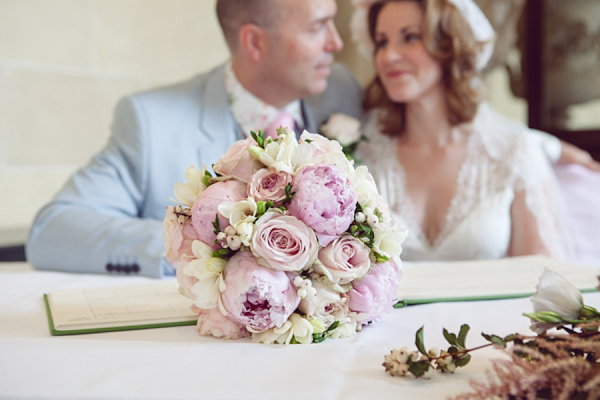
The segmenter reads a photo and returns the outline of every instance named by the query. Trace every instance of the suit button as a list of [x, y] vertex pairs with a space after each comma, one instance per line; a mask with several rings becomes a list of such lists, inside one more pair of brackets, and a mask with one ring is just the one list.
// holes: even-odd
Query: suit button
[[134, 263], [132, 267], [132, 271], [135, 273], [139, 273], [140, 269], [139, 265], [136, 263]]
[[114, 265], [111, 263], [107, 263], [106, 266], [106, 270], [110, 272], [112, 272], [114, 269]]

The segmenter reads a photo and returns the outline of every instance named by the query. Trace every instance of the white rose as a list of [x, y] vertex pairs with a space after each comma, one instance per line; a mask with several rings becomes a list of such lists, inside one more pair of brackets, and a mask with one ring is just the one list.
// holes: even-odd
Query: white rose
[[331, 116], [326, 124], [322, 125], [321, 132], [327, 137], [338, 141], [343, 146], [347, 146], [356, 142], [361, 139], [360, 121], [357, 119], [344, 114], [332, 114]]
[[298, 309], [304, 313], [309, 318], [313, 318], [322, 322], [327, 329], [334, 321], [343, 320], [348, 312], [347, 298], [341, 296], [338, 292], [332, 289], [319, 280], [313, 280], [312, 283], [313, 288], [316, 289], [316, 295], [312, 296], [308, 296], [301, 300]]
[[400, 256], [402, 249], [401, 245], [406, 238], [407, 234], [407, 230], [399, 228], [396, 224], [394, 226], [381, 229], [375, 229], [374, 234], [375, 234], [373, 246], [373, 250], [382, 256], [391, 258]]

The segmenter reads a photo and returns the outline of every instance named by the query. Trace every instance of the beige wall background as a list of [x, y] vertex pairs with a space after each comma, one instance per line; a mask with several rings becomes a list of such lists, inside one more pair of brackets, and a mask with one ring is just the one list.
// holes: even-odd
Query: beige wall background
[[[215, 0], [0, 0], [0, 193], [0, 231], [27, 229], [37, 210], [50, 199], [74, 171], [87, 163], [91, 156], [102, 148], [108, 137], [114, 105], [121, 96], [138, 90], [182, 80], [227, 60], [228, 53], [214, 14]], [[371, 76], [372, 72], [369, 62], [357, 55], [349, 39], [348, 21], [351, 13], [350, 0], [337, 0], [340, 10], [336, 22], [346, 45], [338, 58], [348, 64], [364, 84]], [[526, 108], [522, 101], [512, 97], [507, 90], [506, 79], [502, 71], [493, 71], [487, 78], [492, 102], [511, 116], [524, 120]]]

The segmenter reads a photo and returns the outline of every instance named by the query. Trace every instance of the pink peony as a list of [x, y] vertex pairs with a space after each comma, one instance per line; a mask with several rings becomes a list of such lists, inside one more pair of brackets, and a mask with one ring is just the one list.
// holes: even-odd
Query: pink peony
[[[227, 180], [229, 181], [218, 182], [211, 185], [198, 196], [192, 208], [192, 224], [197, 236], [199, 240], [210, 246], [215, 250], [222, 247], [214, 243], [215, 237], [213, 223], [218, 212], [217, 206], [224, 201], [240, 201], [246, 197], [246, 185], [238, 180]], [[220, 229], [223, 230], [229, 225], [229, 220], [219, 213], [219, 219]]]
[[198, 313], [197, 330], [200, 335], [211, 336], [219, 338], [230, 339], [237, 339], [249, 337], [250, 333], [245, 328], [245, 326], [239, 324], [229, 319], [221, 313], [219, 309], [217, 308], [207, 310], [198, 308], [193, 305], [192, 310]]
[[318, 257], [328, 272], [330, 280], [334, 283], [341, 284], [345, 284], [349, 283], [355, 279], [363, 277], [368, 271], [370, 267], [370, 249], [360, 240], [347, 233], [345, 233], [336, 238], [325, 247], [320, 250]]
[[320, 245], [325, 247], [336, 237], [346, 231], [354, 219], [354, 215], [357, 201], [357, 195], [352, 185], [346, 176], [336, 167], [332, 165], [318, 165], [304, 167], [294, 177], [292, 185], [293, 198], [288, 207], [290, 214], [298, 218], [315, 231]]
[[197, 296], [193, 292], [192, 294], [191, 288], [199, 281], [196, 277], [185, 274], [182, 269], [187, 265], [183, 263], [178, 265], [176, 269], [176, 278], [179, 285], [179, 291], [185, 296], [190, 299], [195, 300]]
[[352, 282], [353, 287], [347, 294], [349, 301], [349, 310], [355, 312], [365, 314], [364, 318], [357, 321], [359, 323], [365, 324], [371, 321], [376, 321], [386, 315], [391, 311], [396, 300], [401, 271], [397, 263], [393, 259], [383, 263], [376, 263], [365, 277]]
[[332, 154], [339, 153], [343, 154], [342, 147], [338, 141], [331, 140], [319, 134], [310, 133], [305, 130], [300, 137], [299, 144], [307, 140], [310, 140], [310, 145], [313, 151], [313, 156], [320, 156], [328, 153]]
[[239, 251], [229, 259], [225, 267], [224, 273], [225, 289], [221, 294], [222, 303], [230, 319], [245, 326], [252, 331], [262, 332], [275, 327], [281, 327], [298, 306], [300, 300], [297, 295], [297, 291], [286, 272], [274, 270], [260, 266], [252, 253], [245, 251]]
[[298, 271], [311, 264], [316, 260], [319, 248], [315, 233], [301, 221], [292, 216], [282, 214], [276, 211], [268, 211], [255, 224], [255, 230], [250, 247], [261, 264], [276, 270], [285, 271]]
[[219, 174], [232, 176], [236, 179], [245, 183], [247, 183], [254, 172], [263, 166], [249, 153], [249, 148], [258, 144], [250, 137], [244, 140], [238, 140], [229, 148], [225, 154], [220, 157], [218, 161], [213, 167], [214, 172]]
[[166, 258], [170, 263], [175, 264], [179, 263], [193, 256], [191, 245], [194, 239], [198, 239], [196, 232], [193, 228], [189, 209], [179, 206], [175, 207], [168, 205], [163, 223], [163, 235], [165, 242], [165, 246]]
[[248, 184], [248, 196], [253, 197], [255, 201], [271, 201], [275, 203], [278, 203], [284, 200], [286, 196], [285, 190], [287, 185], [292, 183], [292, 175], [283, 171], [278, 171], [273, 168], [263, 168], [256, 172], [251, 178]]

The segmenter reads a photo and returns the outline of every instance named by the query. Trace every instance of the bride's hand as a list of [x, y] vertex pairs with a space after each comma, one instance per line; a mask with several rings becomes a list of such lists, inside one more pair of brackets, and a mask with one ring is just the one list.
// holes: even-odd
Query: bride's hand
[[559, 164], [578, 164], [583, 166], [593, 171], [600, 172], [600, 162], [593, 159], [590, 153], [575, 146], [567, 142], [561, 140], [561, 155], [558, 161]]

